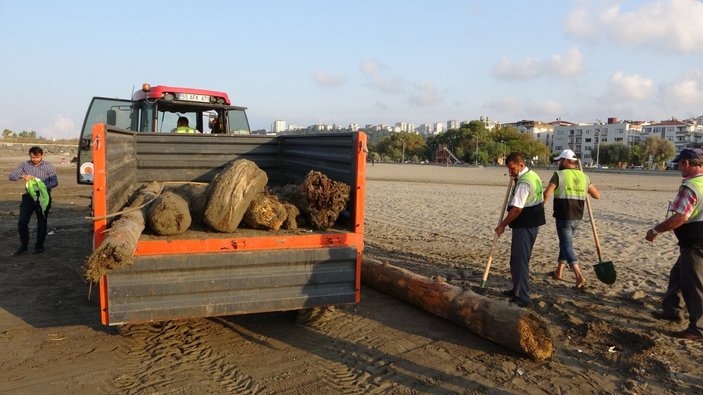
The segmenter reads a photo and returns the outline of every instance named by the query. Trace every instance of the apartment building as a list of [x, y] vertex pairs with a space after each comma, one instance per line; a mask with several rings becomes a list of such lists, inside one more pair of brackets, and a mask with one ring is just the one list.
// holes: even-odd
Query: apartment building
[[683, 148], [703, 145], [703, 126], [694, 121], [679, 121], [674, 119], [651, 124], [642, 127], [642, 132], [643, 138], [647, 138], [653, 136], [668, 140], [674, 144], [676, 152], [680, 152]]
[[527, 120], [523, 120], [516, 122], [503, 124], [506, 126], [511, 126], [517, 129], [521, 134], [529, 134], [533, 138], [543, 143], [551, 150], [552, 146], [554, 127], [551, 123], [546, 123], [541, 121]]
[[596, 148], [602, 143], [615, 143], [620, 142], [630, 146], [639, 142], [641, 136], [639, 128], [631, 128], [630, 122], [620, 122], [615, 118], [609, 118], [607, 123], [583, 124], [574, 124], [568, 123], [556, 125], [554, 127], [552, 146], [552, 152], [556, 153], [568, 148], [572, 150], [581, 158], [584, 165], [590, 166], [598, 164], [598, 157]]

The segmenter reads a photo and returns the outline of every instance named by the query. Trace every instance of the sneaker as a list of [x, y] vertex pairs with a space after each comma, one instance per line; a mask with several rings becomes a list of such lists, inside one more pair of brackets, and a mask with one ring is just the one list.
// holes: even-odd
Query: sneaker
[[16, 250], [16, 251], [11, 254], [11, 256], [17, 256], [22, 254], [26, 252], [29, 249], [26, 247], [21, 247]]
[[703, 341], [703, 335], [690, 332], [687, 330], [682, 330], [684, 331], [674, 332], [672, 334], [673, 336], [679, 338], [687, 340], [692, 340]]
[[681, 322], [682, 318], [679, 316], [668, 315], [659, 310], [655, 310], [650, 313], [652, 317], [656, 318], [656, 319], [669, 321], [676, 322]]
[[44, 252], [45, 250], [45, 248], [43, 247], [37, 247], [36, 249], [35, 247], [34, 253], [36, 254], [40, 254]]

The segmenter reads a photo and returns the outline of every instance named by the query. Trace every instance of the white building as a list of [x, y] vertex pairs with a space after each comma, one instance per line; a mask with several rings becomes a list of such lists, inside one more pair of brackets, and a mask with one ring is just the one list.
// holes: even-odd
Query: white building
[[274, 121], [271, 127], [271, 131], [274, 133], [280, 133], [286, 131], [286, 121], [282, 120], [277, 120], [275, 121]]
[[[630, 146], [638, 142], [641, 136], [639, 130], [630, 127], [630, 123], [626, 122], [618, 122], [616, 118], [609, 118], [608, 123], [586, 124], [573, 124], [567, 123], [554, 126], [554, 132], [552, 146], [552, 153], [558, 153], [565, 149], [571, 149], [580, 157], [585, 165], [593, 165], [598, 163], [598, 156], [595, 148], [602, 143], [615, 143], [620, 142]], [[597, 154], [594, 158], [592, 153]]]
[[459, 121], [455, 120], [449, 120], [446, 122], [447, 126], [447, 130], [458, 129], [460, 128], [460, 124]]
[[440, 122], [436, 122], [434, 125], [434, 133], [437, 134], [442, 133], [445, 131], [444, 128], [444, 123]]
[[433, 133], [432, 125], [428, 123], [424, 123], [419, 125], [416, 131], [423, 135], [428, 136], [432, 135]]
[[490, 119], [486, 116], [481, 116], [479, 120], [483, 123], [485, 128], [490, 131], [492, 130], [500, 124], [496, 121]]
[[686, 122], [675, 120], [669, 120], [647, 125], [642, 127], [642, 134], [644, 139], [653, 136], [668, 140], [674, 144], [677, 153], [684, 148], [703, 144], [703, 128], [695, 122]]
[[529, 134], [532, 138], [541, 142], [551, 150], [552, 150], [552, 145], [554, 128], [553, 124], [540, 121], [528, 120], [522, 120], [517, 122], [504, 124], [504, 126], [510, 126], [516, 128], [521, 134]]

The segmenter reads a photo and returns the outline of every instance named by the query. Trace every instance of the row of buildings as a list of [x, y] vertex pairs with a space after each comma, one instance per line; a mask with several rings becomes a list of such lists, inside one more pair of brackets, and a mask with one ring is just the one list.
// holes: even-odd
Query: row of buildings
[[[668, 140], [674, 145], [677, 152], [686, 147], [703, 144], [703, 116], [682, 121], [674, 119], [658, 122], [632, 121], [620, 121], [616, 118], [608, 118], [607, 122], [585, 123], [572, 123], [560, 119], [550, 122], [525, 120], [501, 125], [515, 127], [520, 133], [527, 133], [547, 146], [553, 153], [569, 148], [582, 158], [584, 164], [591, 165], [598, 164], [598, 157], [593, 157], [592, 153], [597, 153], [596, 147], [602, 143], [622, 143], [630, 147], [653, 136]], [[366, 125], [362, 128], [353, 123], [346, 127], [335, 125], [314, 125], [303, 129], [293, 125], [286, 125], [286, 121], [278, 120], [272, 124], [271, 131], [276, 134], [306, 130], [313, 132], [344, 130], [354, 131], [358, 130], [417, 133], [428, 136], [438, 134], [450, 129], [458, 129], [464, 122], [450, 120], [445, 123], [423, 124], [417, 127], [411, 123], [399, 122], [394, 125]], [[479, 119], [490, 130], [500, 124], [484, 116]]]
[[[509, 124], [522, 133], [528, 133], [549, 147], [551, 152], [555, 153], [567, 148], [571, 149], [582, 158], [583, 162], [590, 165], [598, 164], [597, 146], [602, 143], [621, 143], [631, 147], [653, 136], [670, 141], [678, 152], [687, 147], [703, 145], [703, 115], [701, 117], [682, 121], [674, 119], [658, 122], [628, 121], [620, 121], [616, 118], [608, 118], [607, 122], [585, 123], [576, 124], [558, 119], [552, 122], [529, 121], [525, 120]], [[591, 154], [596, 153], [596, 158]]]

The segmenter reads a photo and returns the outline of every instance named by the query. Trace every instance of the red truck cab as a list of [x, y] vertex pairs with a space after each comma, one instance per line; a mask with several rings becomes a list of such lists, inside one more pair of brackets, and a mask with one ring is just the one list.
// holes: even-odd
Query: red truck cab
[[93, 97], [83, 124], [78, 155], [77, 180], [78, 184], [93, 184], [93, 166], [90, 146], [93, 139], [92, 132], [93, 125], [102, 123], [122, 129], [142, 133], [174, 133], [178, 118], [187, 117], [190, 127], [203, 134], [215, 134], [234, 135], [249, 134], [250, 130], [245, 107], [232, 106], [228, 94], [223, 92], [199, 89], [143, 84], [141, 89], [133, 93], [131, 100], [125, 99]]

